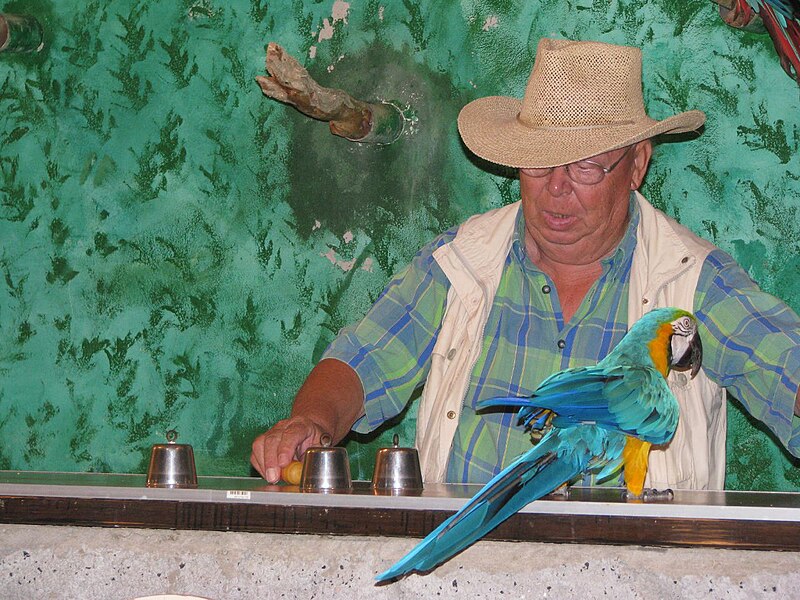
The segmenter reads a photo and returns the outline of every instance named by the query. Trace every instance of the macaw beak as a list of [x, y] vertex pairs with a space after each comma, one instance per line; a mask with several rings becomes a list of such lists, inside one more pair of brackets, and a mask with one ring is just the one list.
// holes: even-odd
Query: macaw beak
[[700, 370], [702, 363], [702, 345], [699, 333], [696, 331], [689, 344], [689, 348], [673, 367], [677, 370], [683, 371], [691, 369], [691, 378], [694, 378]]

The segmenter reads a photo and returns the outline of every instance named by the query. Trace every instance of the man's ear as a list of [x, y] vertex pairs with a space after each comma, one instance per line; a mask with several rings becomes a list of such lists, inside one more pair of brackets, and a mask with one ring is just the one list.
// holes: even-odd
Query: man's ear
[[630, 189], [637, 190], [641, 184], [647, 171], [652, 154], [652, 142], [648, 139], [636, 144], [633, 151], [633, 167], [631, 173]]

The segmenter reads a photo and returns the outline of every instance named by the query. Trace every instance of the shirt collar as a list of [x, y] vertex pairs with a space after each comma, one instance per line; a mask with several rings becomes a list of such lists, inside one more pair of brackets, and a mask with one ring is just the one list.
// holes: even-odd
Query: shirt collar
[[[604, 273], [613, 272], [620, 272], [632, 259], [636, 244], [636, 232], [640, 218], [640, 211], [633, 192], [631, 192], [629, 202], [629, 212], [630, 216], [629, 223], [623, 237], [615, 251], [601, 261]], [[520, 264], [539, 273], [539, 269], [535, 267], [527, 257], [524, 244], [525, 228], [524, 213], [522, 208], [521, 202], [512, 241], [512, 251]]]

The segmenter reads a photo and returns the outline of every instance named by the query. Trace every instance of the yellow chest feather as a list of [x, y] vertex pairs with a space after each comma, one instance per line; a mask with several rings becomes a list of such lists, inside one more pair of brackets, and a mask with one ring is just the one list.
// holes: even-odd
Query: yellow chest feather
[[673, 332], [671, 323], [665, 323], [658, 328], [654, 337], [648, 344], [648, 350], [656, 368], [665, 378], [668, 374], [670, 343], [670, 337]]

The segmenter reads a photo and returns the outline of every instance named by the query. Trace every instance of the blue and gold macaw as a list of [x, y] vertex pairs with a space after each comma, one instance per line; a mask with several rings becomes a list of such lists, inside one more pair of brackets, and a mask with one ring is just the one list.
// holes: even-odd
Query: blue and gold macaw
[[702, 358], [702, 348], [694, 316], [686, 311], [674, 308], [660, 308], [650, 312], [637, 321], [614, 350], [595, 366], [566, 369], [545, 379], [531, 396], [526, 398], [494, 398], [481, 403], [480, 408], [508, 405], [520, 406], [519, 421], [528, 428], [540, 428], [547, 422], [549, 429], [535, 446], [520, 456], [491, 480], [460, 510], [441, 524], [395, 565], [376, 578], [382, 582], [414, 572], [424, 572], [432, 569], [473, 543], [529, 503], [550, 493], [589, 470], [599, 471], [598, 478], [607, 477], [623, 467], [628, 495], [642, 497], [650, 446], [669, 443], [678, 425], [679, 405], [665, 381], [670, 369], [691, 370], [692, 378], [698, 372]]

